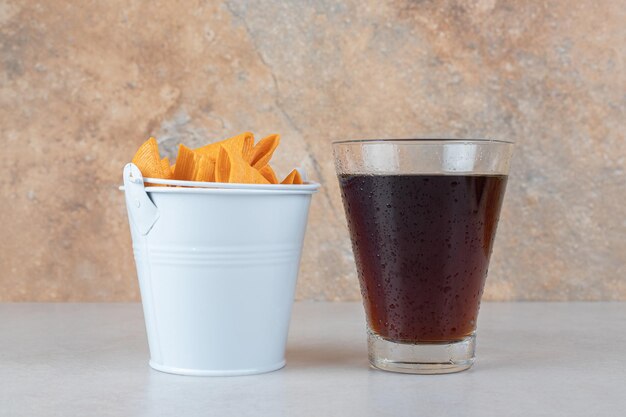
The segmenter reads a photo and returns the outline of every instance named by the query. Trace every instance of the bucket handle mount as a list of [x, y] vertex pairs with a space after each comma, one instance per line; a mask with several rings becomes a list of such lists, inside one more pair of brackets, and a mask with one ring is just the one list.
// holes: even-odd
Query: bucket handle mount
[[140, 170], [135, 164], [129, 163], [124, 168], [123, 174], [125, 197], [130, 219], [133, 224], [142, 235], [147, 235], [159, 218], [159, 213], [158, 209], [152, 201], [145, 190], [143, 177]]

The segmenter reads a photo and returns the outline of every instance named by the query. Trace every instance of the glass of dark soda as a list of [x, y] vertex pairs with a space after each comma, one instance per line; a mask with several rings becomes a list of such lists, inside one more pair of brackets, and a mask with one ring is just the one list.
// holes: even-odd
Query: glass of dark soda
[[356, 140], [335, 142], [333, 146], [336, 167], [355, 259], [367, 321], [369, 359], [372, 366], [379, 369], [404, 373], [433, 374], [457, 372], [470, 368], [474, 361], [476, 322], [508, 176], [513, 144], [507, 141], [479, 139], [406, 139], [402, 140]]

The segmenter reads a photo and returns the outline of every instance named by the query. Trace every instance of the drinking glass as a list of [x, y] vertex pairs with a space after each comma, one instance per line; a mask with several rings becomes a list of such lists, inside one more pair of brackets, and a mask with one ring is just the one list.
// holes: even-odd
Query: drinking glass
[[335, 162], [351, 239], [367, 321], [369, 359], [372, 366], [384, 370], [407, 373], [434, 374], [457, 372], [470, 368], [474, 361], [477, 317], [505, 189], [513, 147], [511, 142], [481, 139], [406, 139], [402, 140], [352, 140], [333, 143]]

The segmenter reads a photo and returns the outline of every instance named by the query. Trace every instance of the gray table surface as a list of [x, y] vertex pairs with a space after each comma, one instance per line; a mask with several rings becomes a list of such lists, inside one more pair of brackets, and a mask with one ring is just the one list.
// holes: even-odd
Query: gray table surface
[[485, 303], [479, 319], [477, 361], [472, 370], [457, 374], [428, 376], [395, 374], [369, 369], [367, 361], [363, 312], [359, 303], [297, 303], [294, 309], [288, 347], [286, 368], [269, 374], [243, 377], [187, 377], [165, 374], [150, 369], [141, 305], [135, 304], [0, 304], [0, 416], [249, 416], [438, 416], [626, 416], [626, 303]]

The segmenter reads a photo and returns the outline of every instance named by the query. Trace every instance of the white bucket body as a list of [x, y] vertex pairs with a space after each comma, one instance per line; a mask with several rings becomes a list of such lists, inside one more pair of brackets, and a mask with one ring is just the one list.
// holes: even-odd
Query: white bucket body
[[310, 200], [318, 185], [311, 184], [301, 187], [270, 189], [266, 187], [216, 188], [144, 187], [139, 170], [130, 163], [124, 170], [125, 193], [151, 358], [150, 366], [160, 371], [188, 375], [243, 375], [267, 372], [283, 367], [286, 342]]

